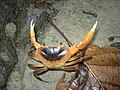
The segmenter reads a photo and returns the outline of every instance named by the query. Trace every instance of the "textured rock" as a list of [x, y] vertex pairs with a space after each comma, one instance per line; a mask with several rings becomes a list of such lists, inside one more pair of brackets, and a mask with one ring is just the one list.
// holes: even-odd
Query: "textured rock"
[[0, 76], [0, 88], [2, 88], [6, 86], [5, 84], [6, 82], [4, 74], [5, 70], [5, 63], [0, 57], [0, 73], [1, 71]]
[[18, 60], [17, 57], [16, 51], [15, 48], [14, 48], [12, 43], [11, 40], [4, 36], [0, 36], [1, 37], [0, 40], [0, 87], [1, 89], [5, 87], [6, 87], [6, 83], [8, 79], [8, 77], [10, 74], [10, 73], [13, 69]]
[[[45, 33], [44, 28], [46, 26], [48, 13], [44, 10], [41, 10], [37, 8], [34, 8], [30, 6], [31, 7], [27, 8], [27, 17], [25, 26], [21, 29], [21, 38], [20, 36], [21, 42], [19, 42], [23, 44], [21, 44], [22, 46], [23, 47], [19, 47], [17, 48], [17, 52], [18, 60], [19, 60], [17, 64], [14, 69], [14, 70], [11, 74], [11, 75], [8, 80], [7, 85], [7, 89], [10, 90], [22, 90], [26, 89], [26, 90], [29, 88], [25, 89], [27, 88], [24, 86], [24, 82], [25, 82], [27, 81], [23, 81], [24, 77], [24, 74], [26, 74], [26, 71], [25, 73], [27, 66], [28, 57], [27, 55], [30, 50], [31, 44], [27, 44], [30, 42], [29, 34], [29, 30], [30, 22], [33, 18], [34, 22], [36, 22], [36, 28], [40, 28], [41, 29], [36, 31], [39, 35], [40, 33], [44, 34]], [[39, 40], [39, 42], [42, 42], [42, 40], [45, 37], [42, 35], [40, 36], [41, 40]], [[31, 72], [30, 76], [29, 74], [28, 77], [33, 75], [32, 74]], [[27, 73], [27, 75], [28, 74], [30, 73]]]
[[16, 25], [13, 23], [8, 23], [6, 26], [5, 30], [6, 32], [6, 36], [11, 37], [9, 38], [14, 38], [15, 36], [16, 29]]

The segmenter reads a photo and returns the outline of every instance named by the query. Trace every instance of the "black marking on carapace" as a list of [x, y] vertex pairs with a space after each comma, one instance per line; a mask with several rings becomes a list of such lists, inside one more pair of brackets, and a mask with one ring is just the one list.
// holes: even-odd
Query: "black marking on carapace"
[[67, 51], [67, 49], [66, 48], [58, 47], [46, 47], [48, 48], [43, 48], [45, 49], [41, 50], [40, 54], [41, 52], [41, 54], [46, 60], [53, 61], [59, 60], [66, 55]]

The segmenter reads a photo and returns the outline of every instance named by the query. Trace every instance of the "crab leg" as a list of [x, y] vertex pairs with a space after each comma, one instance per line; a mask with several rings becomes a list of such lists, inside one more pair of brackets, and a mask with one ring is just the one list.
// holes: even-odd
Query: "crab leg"
[[45, 66], [42, 64], [28, 64], [28, 67], [35, 70], [39, 68], [43, 68]]
[[49, 83], [48, 82], [48, 81], [43, 80], [38, 76], [41, 75], [47, 71], [48, 70], [45, 66], [44, 68], [39, 69], [33, 72], [34, 77], [39, 80], [45, 82]]
[[74, 56], [67, 61], [67, 63], [73, 61], [74, 61], [80, 58], [80, 55], [76, 55]]
[[95, 30], [97, 25], [97, 20], [96, 22], [91, 30], [87, 33], [82, 42], [80, 42], [77, 46], [79, 49], [83, 49], [85, 46], [86, 48], [86, 46], [92, 39], [94, 35]]
[[89, 60], [93, 58], [92, 57], [88, 57], [86, 58], [80, 58], [76, 60], [69, 62], [68, 62], [64, 65], [67, 66], [78, 64]]
[[71, 71], [75, 71], [79, 68], [79, 64], [74, 64], [76, 65], [68, 66], [61, 67], [62, 70], [70, 72]]
[[32, 19], [31, 21], [30, 28], [30, 35], [32, 44], [34, 45], [37, 50], [40, 46], [41, 48], [41, 45], [37, 42], [36, 42], [34, 29], [35, 23], [34, 24]]
[[74, 65], [79, 63], [83, 61], [83, 60], [79, 58], [79, 59], [69, 62], [65, 63], [65, 66]]

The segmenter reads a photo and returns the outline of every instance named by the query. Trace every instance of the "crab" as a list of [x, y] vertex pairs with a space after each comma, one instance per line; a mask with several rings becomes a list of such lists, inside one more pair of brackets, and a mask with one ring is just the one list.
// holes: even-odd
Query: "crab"
[[34, 77], [42, 81], [46, 81], [42, 79], [41, 79], [39, 75], [41, 75], [49, 70], [58, 70], [69, 71], [73, 71], [77, 69], [77, 65], [79, 65], [79, 63], [83, 61], [83, 58], [82, 58], [80, 53], [77, 53], [84, 49], [87, 45], [92, 39], [94, 35], [95, 30], [97, 25], [97, 20], [96, 22], [90, 31], [87, 33], [82, 42], [80, 42], [76, 45], [72, 45], [72, 44], [67, 47], [61, 44], [56, 46], [57, 45], [53, 45], [47, 46], [43, 44], [44, 45], [42, 45], [36, 41], [34, 29], [35, 25], [36, 24], [32, 21], [34, 20], [31, 20], [30, 27], [30, 34], [31, 42], [34, 46], [36, 50], [35, 51], [33, 55], [31, 55], [31, 59], [32, 58], [36, 61], [40, 63], [36, 64], [28, 64], [29, 68], [34, 69], [33, 73]]

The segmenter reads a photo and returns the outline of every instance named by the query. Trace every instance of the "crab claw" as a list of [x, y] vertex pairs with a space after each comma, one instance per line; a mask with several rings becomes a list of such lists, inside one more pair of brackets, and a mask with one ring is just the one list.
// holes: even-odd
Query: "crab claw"
[[87, 33], [82, 42], [80, 42], [77, 46], [73, 45], [74, 46], [69, 47], [69, 49], [71, 53], [71, 55], [73, 55], [80, 50], [81, 50], [86, 47], [86, 46], [92, 39], [94, 35], [95, 30], [97, 25], [97, 20], [96, 22], [90, 31]]
[[33, 23], [33, 19], [32, 18], [30, 25], [30, 35], [32, 44], [34, 45], [37, 50], [40, 46], [41, 48], [41, 45], [37, 42], [36, 42], [34, 29], [35, 23]]
[[87, 44], [91, 41], [94, 35], [95, 30], [97, 25], [97, 20], [96, 22], [90, 31], [87, 33], [82, 42], [80, 42], [77, 46], [77, 48], [81, 49], [85, 48]]
[[35, 38], [34, 39], [31, 37], [35, 37], [35, 35], [34, 29], [35, 23], [33, 23], [33, 19], [32, 18], [30, 25], [30, 30], [31, 42], [35, 42]]

